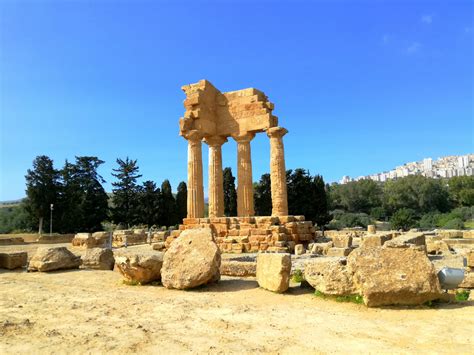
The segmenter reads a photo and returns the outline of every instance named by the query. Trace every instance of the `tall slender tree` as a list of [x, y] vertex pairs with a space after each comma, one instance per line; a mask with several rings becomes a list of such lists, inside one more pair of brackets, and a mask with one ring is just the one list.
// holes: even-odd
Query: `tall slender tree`
[[112, 200], [113, 204], [112, 213], [112, 218], [115, 223], [123, 223], [130, 226], [137, 222], [139, 214], [139, 197], [140, 187], [137, 183], [137, 180], [142, 176], [139, 172], [139, 168], [137, 164], [137, 160], [132, 160], [127, 157], [125, 160], [117, 159], [118, 168], [111, 174], [119, 180], [112, 183], [113, 189], [113, 196]]
[[180, 182], [178, 186], [177, 191], [176, 200], [179, 223], [181, 223], [183, 219], [187, 217], [187, 186], [185, 182]]
[[235, 184], [235, 179], [232, 174], [232, 171], [230, 167], [226, 167], [223, 171], [224, 195], [224, 212], [226, 216], [237, 216], [237, 194]]
[[159, 220], [161, 225], [166, 226], [173, 226], [178, 224], [178, 214], [176, 201], [172, 193], [172, 189], [169, 180], [165, 179], [161, 186], [161, 195], [159, 209]]
[[144, 223], [150, 228], [151, 226], [159, 224], [159, 207], [161, 191], [160, 190], [153, 181], [144, 181], [142, 189], [140, 196], [140, 222]]
[[270, 174], [263, 174], [261, 177], [259, 182], [254, 184], [254, 197], [255, 215], [260, 216], [270, 216], [272, 212], [271, 187], [271, 183]]
[[42, 156], [37, 156], [33, 162], [33, 169], [28, 169], [27, 173], [25, 177], [26, 181], [26, 192], [27, 198], [25, 202], [25, 207], [27, 212], [34, 220], [38, 222], [38, 233], [42, 233], [45, 219], [47, 220], [46, 225], [49, 226], [49, 218], [51, 210], [51, 204], [57, 204], [60, 186], [59, 177], [59, 172], [53, 167], [53, 160], [43, 154]]
[[323, 177], [321, 175], [317, 175], [313, 177], [312, 184], [312, 195], [314, 208], [314, 212], [312, 216], [309, 216], [310, 219], [322, 229], [324, 229], [324, 226], [328, 224], [332, 219], [329, 213], [327, 190]]

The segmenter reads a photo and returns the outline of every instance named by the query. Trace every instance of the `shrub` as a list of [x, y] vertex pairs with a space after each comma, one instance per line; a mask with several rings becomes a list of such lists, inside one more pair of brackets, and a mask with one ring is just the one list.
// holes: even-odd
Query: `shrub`
[[300, 269], [296, 269], [292, 277], [293, 282], [297, 283], [301, 283], [301, 282], [305, 281], [303, 273]]
[[445, 229], [464, 229], [464, 223], [461, 219], [457, 218], [454, 218], [445, 223], [442, 227]]
[[417, 225], [416, 219], [416, 215], [414, 210], [406, 208], [404, 208], [397, 210], [392, 216], [392, 217], [390, 221], [392, 229], [398, 229], [407, 230]]

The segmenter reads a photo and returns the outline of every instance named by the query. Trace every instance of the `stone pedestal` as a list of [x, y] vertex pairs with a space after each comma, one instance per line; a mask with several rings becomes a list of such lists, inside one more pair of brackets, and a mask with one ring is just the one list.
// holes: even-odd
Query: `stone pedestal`
[[277, 216], [284, 216], [288, 215], [287, 187], [286, 176], [286, 171], [284, 153], [284, 147], [282, 137], [288, 132], [285, 128], [279, 127], [274, 127], [267, 130], [267, 134], [270, 139], [270, 164], [271, 186], [272, 208], [272, 215]]
[[203, 178], [202, 155], [202, 145], [201, 141], [203, 137], [201, 133], [195, 130], [192, 130], [184, 136], [188, 141], [188, 183], [187, 206], [187, 218], [200, 218], [204, 217], [204, 201]]
[[253, 184], [252, 175], [251, 150], [250, 142], [254, 137], [255, 133], [247, 133], [245, 134], [233, 136], [237, 143], [237, 166], [238, 172], [237, 176], [238, 178], [237, 195], [238, 199], [237, 204], [239, 217], [254, 216], [254, 210]]
[[220, 217], [224, 216], [224, 201], [223, 180], [222, 157], [221, 146], [228, 140], [224, 137], [214, 136], [205, 138], [205, 142], [209, 145], [209, 217]]

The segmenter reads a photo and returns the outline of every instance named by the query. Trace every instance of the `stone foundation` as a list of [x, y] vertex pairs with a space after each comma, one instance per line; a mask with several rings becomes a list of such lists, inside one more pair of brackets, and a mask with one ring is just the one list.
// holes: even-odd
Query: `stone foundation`
[[263, 217], [228, 217], [206, 218], [185, 218], [177, 231], [173, 231], [170, 236], [166, 239], [166, 247], [168, 248], [173, 240], [176, 239], [183, 230], [207, 227], [215, 231], [217, 244], [221, 251], [227, 253], [243, 253], [263, 251], [276, 252], [293, 252], [294, 248], [296, 244], [302, 244], [306, 245], [314, 241], [315, 237], [315, 230], [311, 221], [305, 221], [304, 216], [267, 216]]

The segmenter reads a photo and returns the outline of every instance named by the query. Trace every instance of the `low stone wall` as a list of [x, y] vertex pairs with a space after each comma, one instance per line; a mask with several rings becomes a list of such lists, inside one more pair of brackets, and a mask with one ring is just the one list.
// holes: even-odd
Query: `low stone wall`
[[166, 238], [166, 247], [168, 248], [172, 241], [178, 237], [181, 231], [189, 229], [194, 229], [206, 227], [211, 228], [217, 234], [216, 241], [221, 251], [229, 253], [237, 253], [265, 251], [274, 252], [293, 252], [296, 244], [302, 244], [306, 245], [314, 241], [315, 237], [315, 232], [314, 227], [311, 221], [305, 221], [304, 216], [285, 216], [275, 217], [265, 216], [263, 217], [230, 217], [208, 218], [185, 218], [177, 231], [173, 231], [170, 236]]
[[72, 242], [72, 241], [75, 236], [75, 234], [54, 234], [50, 236], [49, 234], [42, 234], [44, 235], [40, 235], [37, 239], [36, 242], [42, 244], [63, 243], [68, 243]]

